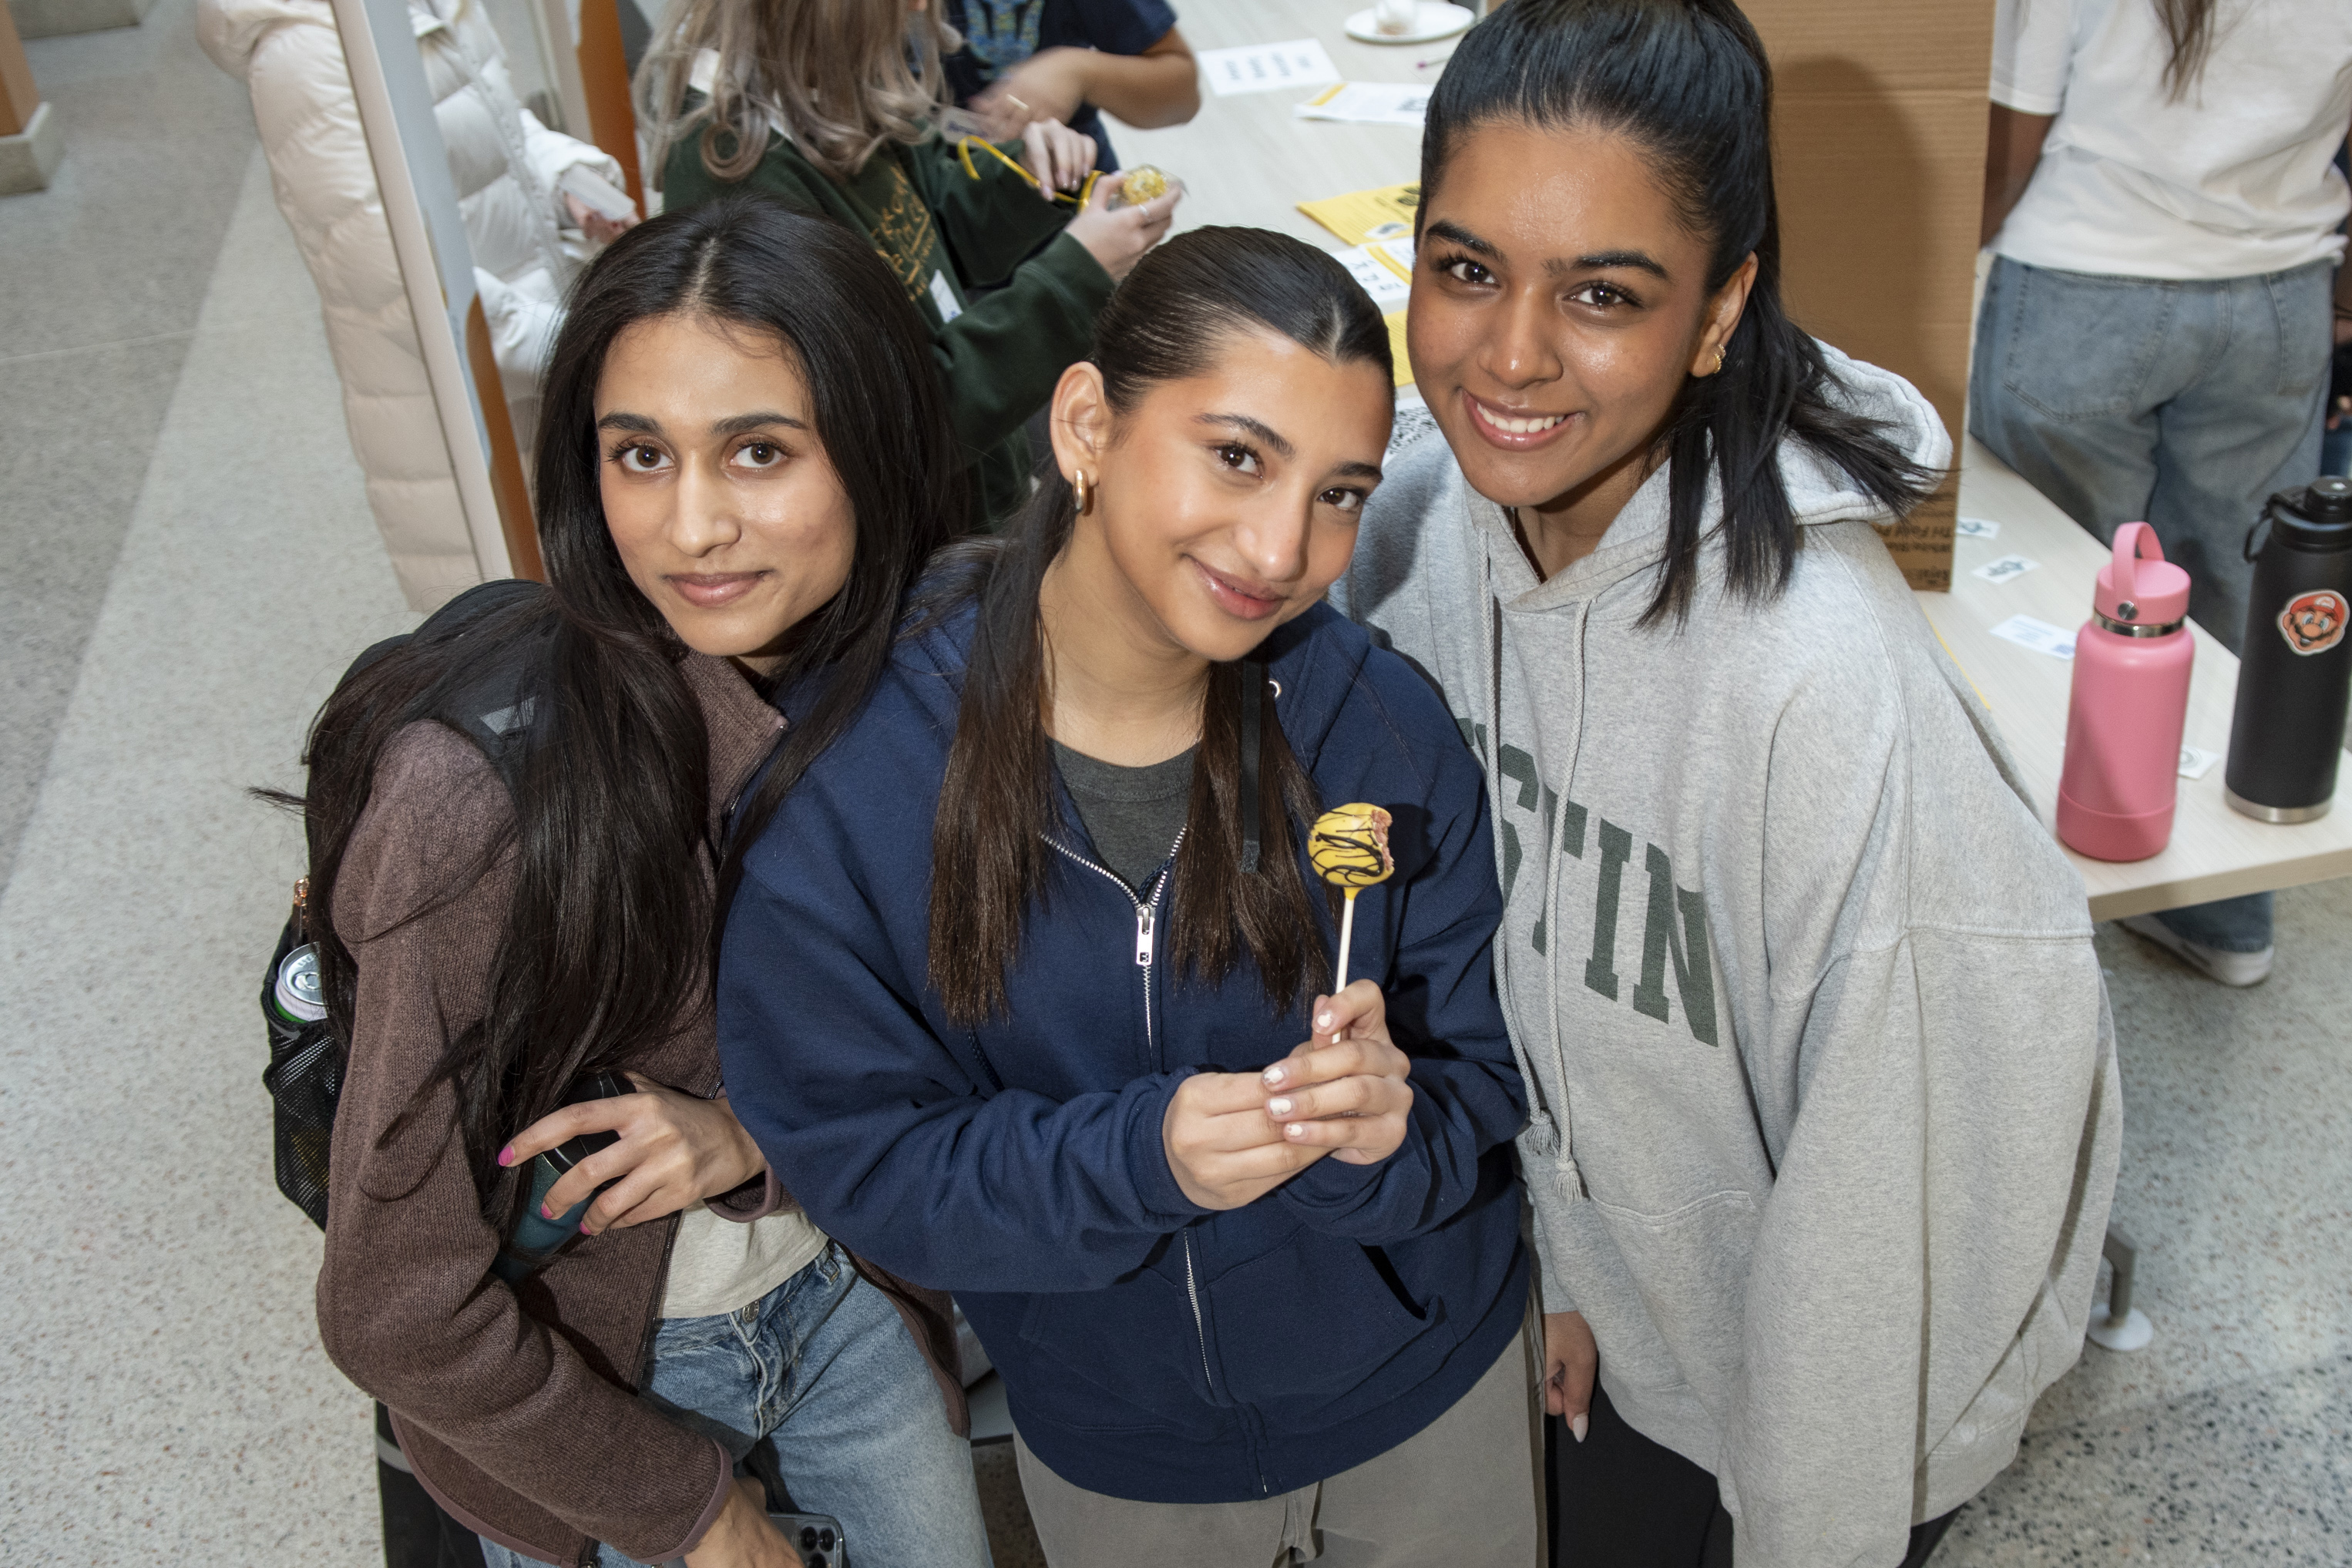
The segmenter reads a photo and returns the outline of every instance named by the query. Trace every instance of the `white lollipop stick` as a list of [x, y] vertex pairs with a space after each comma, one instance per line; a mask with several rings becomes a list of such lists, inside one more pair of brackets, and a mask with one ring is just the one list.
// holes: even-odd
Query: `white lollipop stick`
[[[1347, 975], [1351, 940], [1353, 911], [1358, 889], [1347, 889], [1344, 894], [1344, 905], [1334, 992], [1334, 996], [1347, 986]], [[1332, 1040], [1337, 1043], [1339, 1037], [1336, 1030]]]

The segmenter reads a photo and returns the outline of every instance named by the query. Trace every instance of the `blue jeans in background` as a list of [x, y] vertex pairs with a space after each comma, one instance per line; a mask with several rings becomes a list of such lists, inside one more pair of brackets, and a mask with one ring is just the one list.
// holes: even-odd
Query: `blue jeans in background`
[[[663, 1321], [656, 1337], [649, 1395], [687, 1425], [718, 1438], [739, 1460], [765, 1443], [798, 1511], [839, 1519], [852, 1568], [987, 1568], [991, 1562], [968, 1443], [950, 1430], [932, 1372], [888, 1298], [860, 1277], [836, 1243], [768, 1295], [734, 1313]], [[541, 1568], [534, 1562], [485, 1539], [487, 1568]], [[596, 1559], [602, 1568], [639, 1568], [635, 1562], [605, 1544]]]
[[[2242, 551], [2269, 495], [2317, 476], [2332, 346], [2333, 262], [2321, 261], [2277, 274], [2220, 280], [2172, 281], [2063, 272], [1995, 257], [1979, 314], [1968, 409], [1971, 434], [2105, 544], [2125, 521], [2149, 522], [2169, 559], [2191, 574], [2190, 616], [2234, 653], [2241, 643], [2252, 570]], [[2184, 938], [2226, 952], [2255, 952], [2271, 946], [2272, 895], [2263, 894], [2161, 913], [2157, 918]]]

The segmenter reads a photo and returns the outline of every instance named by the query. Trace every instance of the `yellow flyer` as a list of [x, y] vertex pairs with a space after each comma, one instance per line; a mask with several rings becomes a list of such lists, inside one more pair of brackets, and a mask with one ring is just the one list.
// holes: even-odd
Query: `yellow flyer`
[[1298, 210], [1335, 234], [1344, 244], [1352, 245], [1411, 235], [1418, 203], [1418, 185], [1416, 182], [1298, 204]]
[[1400, 310], [1384, 317], [1389, 332], [1394, 367], [1393, 383], [1400, 387], [1413, 383], [1414, 376], [1410, 365], [1406, 340], [1407, 311]]

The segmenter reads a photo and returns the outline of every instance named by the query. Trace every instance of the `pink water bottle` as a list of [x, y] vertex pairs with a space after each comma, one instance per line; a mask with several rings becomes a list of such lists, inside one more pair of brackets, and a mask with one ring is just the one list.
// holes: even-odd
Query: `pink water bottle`
[[2087, 856], [2111, 862], [2137, 861], [2155, 855], [2168, 843], [2174, 818], [2179, 763], [2193, 657], [2193, 642], [2185, 622], [2190, 583], [2185, 570], [2164, 560], [2160, 543], [2147, 524], [2132, 521], [2116, 529], [2111, 562], [2097, 574], [2094, 612], [2076, 636], [2065, 754], [2056, 812], [2056, 833], [2063, 842]]

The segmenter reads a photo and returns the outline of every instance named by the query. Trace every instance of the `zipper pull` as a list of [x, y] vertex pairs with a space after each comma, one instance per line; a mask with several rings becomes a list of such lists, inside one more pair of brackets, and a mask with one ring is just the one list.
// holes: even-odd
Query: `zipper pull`
[[1137, 932], [1136, 962], [1139, 967], [1149, 967], [1152, 961], [1152, 946], [1155, 920], [1153, 905], [1139, 903], [1137, 906]]

